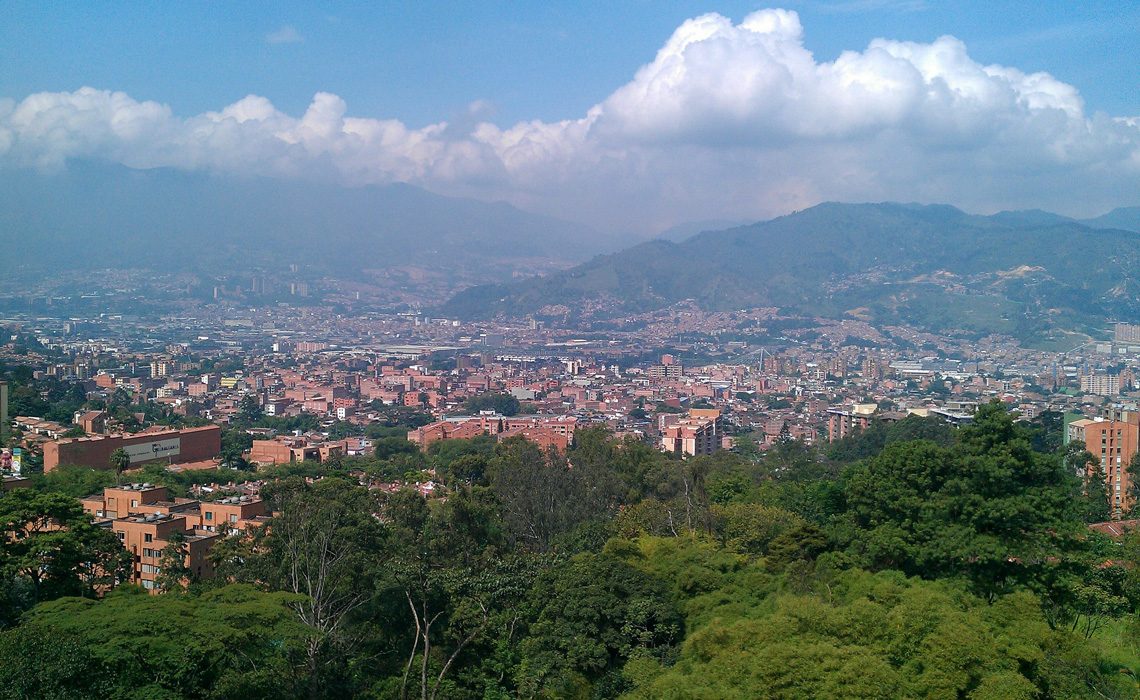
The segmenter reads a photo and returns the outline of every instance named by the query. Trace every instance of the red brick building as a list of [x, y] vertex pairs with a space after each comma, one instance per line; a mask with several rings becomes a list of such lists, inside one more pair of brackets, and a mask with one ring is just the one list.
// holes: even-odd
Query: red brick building
[[246, 495], [226, 498], [212, 502], [183, 498], [170, 499], [168, 488], [147, 483], [137, 483], [105, 488], [102, 493], [81, 499], [84, 510], [97, 521], [110, 522], [111, 529], [134, 558], [129, 581], [153, 591], [157, 588], [156, 580], [160, 574], [163, 552], [174, 540], [175, 532], [181, 535], [185, 565], [195, 578], [211, 578], [215, 573], [207, 555], [220, 536], [239, 533], [252, 526], [261, 525], [269, 515], [267, 506], [259, 497]]
[[507, 417], [486, 414], [463, 419], [440, 421], [409, 431], [407, 439], [425, 449], [434, 442], [446, 439], [471, 439], [480, 435], [491, 435], [503, 439], [518, 435], [525, 437], [543, 447], [552, 446], [564, 451], [572, 442], [578, 419], [571, 416], [523, 416]]
[[346, 441], [312, 442], [303, 437], [280, 436], [271, 439], [253, 440], [249, 461], [258, 464], [280, 464], [305, 461], [325, 462], [334, 457], [343, 456], [346, 452]]
[[98, 469], [111, 469], [110, 456], [115, 450], [121, 448], [127, 451], [132, 468], [151, 462], [169, 462], [173, 464], [188, 462], [197, 462], [218, 458], [221, 450], [221, 427], [211, 425], [202, 427], [179, 430], [157, 430], [134, 434], [122, 434], [82, 437], [48, 442], [43, 445], [45, 472], [49, 472], [63, 464], [83, 466]]
[[181, 533], [183, 541], [184, 564], [195, 578], [212, 578], [214, 574], [213, 566], [206, 555], [220, 535], [216, 533], [187, 529], [186, 517], [169, 514], [152, 514], [123, 517], [113, 521], [112, 529], [123, 545], [133, 556], [133, 563], [129, 582], [140, 585], [151, 591], [157, 590], [156, 578], [161, 574], [161, 560], [164, 550], [171, 544], [174, 533]]
[[1072, 421], [1068, 426], [1069, 439], [1084, 441], [1087, 450], [1093, 455], [1094, 461], [1086, 467], [1088, 478], [1094, 478], [1100, 472], [1105, 480], [1113, 518], [1119, 518], [1133, 507], [1132, 490], [1132, 479], [1127, 466], [1140, 447], [1140, 427], [1134, 422], [1111, 420], [1099, 418]]

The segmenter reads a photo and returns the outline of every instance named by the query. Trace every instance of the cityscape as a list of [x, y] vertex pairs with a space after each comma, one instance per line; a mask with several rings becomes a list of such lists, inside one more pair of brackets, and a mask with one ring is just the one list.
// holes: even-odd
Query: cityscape
[[[1094, 2], [1086, 8], [971, 7], [962, 18], [930, 3], [821, 3], [786, 9], [602, 8], [473, 9], [428, 19], [409, 8], [275, 8], [287, 22], [189, 9], [139, 12], [139, 32], [219, 21], [223, 35], [184, 40], [156, 62], [204, 61], [180, 97], [117, 57], [98, 59], [72, 23], [108, 28], [125, 12], [23, 6], [0, 26], [0, 46], [26, 22], [36, 40], [64, 38], [131, 92], [61, 88], [57, 78], [96, 80], [70, 60], [33, 69], [25, 60], [0, 85], [0, 237], [9, 253], [0, 293], [0, 698], [1140, 698], [1140, 125], [1131, 55], [1136, 8]], [[377, 70], [377, 83], [404, 102], [391, 117], [346, 116], [346, 100], [323, 89], [305, 106], [261, 67], [240, 79], [205, 57], [215, 45], [308, 82], [318, 77], [373, 108], [357, 77], [340, 79], [320, 45], [351, 54], [383, 26], [391, 29], [377, 55], [430, 57], [413, 37], [428, 31], [454, 94], [487, 93], [447, 120], [420, 126], [439, 98]], [[513, 92], [482, 83], [445, 44], [470, 40], [473, 25], [496, 29], [510, 48], [467, 47], [496, 76], [504, 49], [554, 69], [561, 42], [578, 41], [594, 66], [634, 62], [619, 88], [569, 76], [563, 92], [519, 72]], [[1081, 81], [1092, 36], [1100, 36], [1116, 92]], [[587, 20], [641, 24], [627, 48]], [[196, 106], [238, 89], [247, 96], [216, 111]], [[254, 39], [255, 52], [229, 46], [238, 27]], [[424, 86], [444, 78], [421, 67], [409, 70]], [[151, 37], [112, 33], [142, 51]], [[582, 103], [585, 117], [554, 118]]]

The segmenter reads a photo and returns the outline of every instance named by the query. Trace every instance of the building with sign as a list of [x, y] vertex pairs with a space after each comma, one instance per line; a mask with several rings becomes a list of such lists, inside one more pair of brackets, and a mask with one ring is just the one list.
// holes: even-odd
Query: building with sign
[[116, 449], [123, 449], [130, 458], [130, 469], [154, 462], [174, 464], [205, 461], [219, 457], [221, 448], [221, 427], [211, 425], [180, 430], [168, 429], [153, 430], [135, 434], [121, 434], [81, 437], [44, 443], [44, 471], [49, 472], [61, 465], [76, 465], [99, 469], [111, 469], [110, 456]]

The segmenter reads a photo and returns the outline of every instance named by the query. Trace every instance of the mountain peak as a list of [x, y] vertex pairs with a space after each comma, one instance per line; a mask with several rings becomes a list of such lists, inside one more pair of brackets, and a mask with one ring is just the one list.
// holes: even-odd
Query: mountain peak
[[[548, 304], [590, 309], [595, 317], [645, 312], [689, 298], [711, 311], [775, 305], [787, 314], [840, 318], [850, 309], [863, 309], [862, 315], [883, 323], [905, 323], [934, 330], [959, 329], [978, 333], [1039, 334], [1061, 322], [1073, 327], [1098, 322], [1110, 313], [1121, 318], [1140, 318], [1140, 300], [1106, 293], [1140, 268], [1140, 255], [1129, 232], [1091, 229], [1078, 222], [1046, 212], [1007, 212], [990, 217], [971, 215], [949, 205], [881, 202], [860, 204], [827, 202], [772, 220], [729, 230], [704, 232], [675, 245], [658, 241], [592, 260], [569, 270], [495, 289], [494, 299], [477, 289], [458, 294], [444, 306], [443, 313], [466, 316], [533, 314]], [[1100, 253], [1106, 245], [1121, 253], [1106, 264]], [[1032, 275], [1009, 275], [1010, 270], [1032, 270]]]

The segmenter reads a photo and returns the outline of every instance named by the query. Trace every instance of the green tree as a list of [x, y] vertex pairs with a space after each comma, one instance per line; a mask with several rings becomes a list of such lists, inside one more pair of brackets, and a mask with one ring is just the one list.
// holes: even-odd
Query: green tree
[[793, 513], [779, 508], [751, 503], [732, 503], [725, 505], [714, 505], [713, 510], [718, 536], [723, 546], [739, 553], [761, 555], [766, 554], [770, 543], [781, 534], [804, 523], [802, 518]]
[[1130, 517], [1136, 517], [1140, 507], [1140, 452], [1139, 452], [1131, 458], [1129, 463], [1126, 468], [1126, 472], [1128, 476], [1128, 485], [1125, 497], [1130, 505], [1127, 512]]
[[[692, 612], [686, 622], [691, 628], [676, 663], [636, 658], [625, 664], [622, 675], [635, 686], [624, 696], [633, 700], [667, 697], [749, 698], [994, 698], [1030, 700], [1036, 698], [1136, 697], [1136, 686], [1128, 670], [1104, 657], [1098, 647], [1067, 631], [1049, 629], [1035, 597], [1025, 592], [1003, 597], [991, 605], [950, 583], [909, 579], [896, 572], [869, 573], [857, 570], [812, 574], [800, 592], [789, 593], [781, 588], [781, 578], [759, 578], [752, 567], [742, 567], [710, 579], [711, 591], [702, 588], [684, 607]], [[660, 568], [681, 579], [694, 577], [692, 565]], [[691, 562], [692, 551], [661, 550], [660, 555]], [[658, 566], [652, 548], [641, 547], [646, 566]]]
[[549, 550], [553, 540], [557, 535], [569, 533], [583, 523], [610, 514], [615, 506], [610, 485], [596, 482], [597, 472], [587, 460], [570, 466], [565, 456], [554, 449], [544, 451], [532, 442], [516, 437], [500, 442], [489, 467], [491, 489], [501, 502], [504, 521], [513, 540], [527, 549], [541, 552]]
[[222, 432], [221, 447], [221, 462], [222, 466], [234, 469], [248, 469], [250, 465], [244, 457], [244, 453], [252, 448], [253, 438], [245, 429], [229, 428]]
[[467, 454], [449, 462], [446, 466], [441, 467], [451, 483], [461, 483], [469, 485], [485, 485], [489, 460], [486, 456], [475, 454]]
[[760, 457], [760, 451], [756, 441], [751, 433], [747, 433], [735, 436], [733, 440], [734, 448], [739, 454], [751, 461], [759, 461]]
[[1106, 475], [1099, 463], [1092, 463], [1082, 480], [1083, 484], [1080, 504], [1082, 519], [1088, 523], [1095, 523], [1107, 521], [1112, 517], [1112, 509]]
[[1076, 507], [1079, 483], [1057, 458], [1031, 451], [1024, 427], [1017, 425], [997, 401], [979, 408], [973, 424], [962, 429], [958, 447], [947, 449], [927, 441], [889, 444], [879, 455], [854, 466], [846, 475], [846, 497], [850, 522], [859, 533], [851, 537], [851, 548], [875, 568], [894, 568], [926, 577], [965, 575], [982, 594], [991, 597], [1042, 576], [1050, 561], [1079, 546], [1082, 527]]
[[[0, 665], [0, 698], [56, 697], [61, 698], [147, 697], [175, 698], [306, 697], [307, 681], [294, 659], [303, 657], [304, 644], [312, 632], [299, 622], [291, 609], [296, 597], [281, 593], [264, 593], [247, 586], [229, 586], [194, 596], [151, 596], [131, 588], [114, 591], [102, 602], [68, 597], [37, 607], [21, 627], [0, 634], [0, 650], [6, 661]], [[318, 692], [309, 697], [335, 697], [333, 693]]]
[[683, 622], [667, 586], [661, 581], [609, 555], [584, 553], [546, 571], [538, 578], [529, 596], [533, 620], [527, 637], [521, 644], [522, 662], [519, 671], [519, 684], [523, 694], [559, 697], [571, 695], [573, 688], [586, 684], [597, 684], [609, 674], [619, 672], [623, 663], [632, 656], [639, 655], [654, 659], [667, 659], [683, 635]]
[[1063, 463], [1075, 473], [1083, 475], [1087, 470], [1088, 465], [1097, 461], [1093, 454], [1087, 450], [1085, 443], [1079, 440], [1073, 440], [1064, 446], [1063, 455]]
[[359, 426], [351, 422], [338, 420], [331, 425], [327, 431], [329, 440], [341, 440], [347, 437], [359, 436], [363, 434], [363, 429]]
[[265, 417], [265, 413], [257, 396], [253, 394], [247, 394], [238, 402], [238, 419], [243, 422], [252, 424], [260, 420]]
[[91, 651], [85, 637], [81, 634], [67, 632], [53, 625], [25, 624], [6, 631], [0, 631], [0, 652], [4, 655], [5, 663], [0, 665], [0, 698], [7, 700], [23, 700], [27, 698], [42, 698], [46, 700], [97, 700], [114, 695], [114, 679], [105, 666]]
[[1058, 411], [1046, 410], [1036, 415], [1030, 423], [1032, 431], [1031, 443], [1034, 450], [1043, 453], [1055, 453], [1061, 449], [1064, 436], [1064, 414]]
[[311, 484], [295, 477], [279, 482], [263, 492], [276, 516], [265, 526], [210, 553], [221, 577], [258, 583], [296, 595], [291, 605], [300, 621], [313, 632], [305, 642], [305, 665], [312, 684], [332, 684], [334, 678], [344, 678], [344, 661], [360, 640], [353, 622], [366, 612], [378, 571], [387, 557], [383, 528], [376, 516], [379, 506], [372, 493], [346, 480], [330, 476]]
[[416, 685], [423, 700], [457, 694], [453, 673], [470, 649], [480, 647], [472, 656], [483, 659], [503, 655], [503, 644], [512, 645], [521, 617], [516, 604], [526, 594], [534, 575], [533, 560], [510, 555], [505, 548], [505, 537], [496, 514], [496, 505], [485, 490], [460, 488], [444, 502], [429, 502], [416, 492], [405, 490], [387, 497], [383, 512], [389, 524], [393, 558], [386, 570], [389, 575], [381, 584], [381, 597], [405, 599], [411, 629], [400, 685], [400, 695], [405, 698]]
[[28, 489], [17, 489], [0, 495], [0, 566], [0, 596], [6, 603], [0, 609], [0, 626], [11, 624], [19, 613], [31, 604], [64, 596], [94, 596], [125, 577], [131, 559], [113, 533], [94, 524], [75, 499], [59, 493], [41, 493]]
[[486, 393], [470, 398], [465, 405], [465, 411], [476, 414], [480, 411], [490, 410], [504, 416], [512, 416], [517, 415], [520, 409], [520, 403], [517, 398], [509, 394], [497, 393]]
[[70, 496], [76, 499], [96, 493], [101, 493], [103, 488], [114, 484], [116, 480], [115, 475], [104, 469], [95, 469], [70, 465], [61, 465], [49, 473], [34, 475], [32, 484], [35, 489], [42, 492], [54, 492]]
[[109, 461], [109, 465], [115, 472], [118, 481], [121, 485], [122, 475], [130, 466], [130, 457], [124, 448], [117, 448], [110, 454]]
[[386, 460], [399, 455], [415, 454], [419, 452], [419, 446], [409, 441], [404, 437], [387, 437], [378, 439], [373, 441], [374, 453], [377, 459]]
[[162, 549], [159, 560], [159, 572], [155, 579], [160, 589], [165, 592], [175, 592], [184, 590], [187, 586], [194, 582], [194, 573], [186, 563], [188, 552], [186, 545], [186, 537], [184, 533], [175, 531], [168, 536], [168, 545]]

